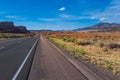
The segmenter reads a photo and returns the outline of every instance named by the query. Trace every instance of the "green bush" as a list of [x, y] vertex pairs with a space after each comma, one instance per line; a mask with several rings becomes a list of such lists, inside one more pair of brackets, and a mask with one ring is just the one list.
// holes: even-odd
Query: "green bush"
[[65, 38], [64, 36], [63, 41], [70, 42], [75, 42], [75, 38]]
[[97, 46], [102, 47], [104, 46], [104, 43], [100, 42], [99, 43], [98, 41]]
[[67, 41], [67, 38], [63, 38], [63, 41]]
[[112, 64], [113, 63], [111, 63], [107, 61], [106, 60], [105, 67], [107, 69], [111, 69], [112, 70], [113, 69]]
[[80, 41], [75, 44], [80, 45], [84, 46], [87, 45], [91, 45], [91, 42], [89, 41]]
[[82, 54], [80, 55], [84, 55], [88, 53], [83, 49], [77, 49], [76, 52]]

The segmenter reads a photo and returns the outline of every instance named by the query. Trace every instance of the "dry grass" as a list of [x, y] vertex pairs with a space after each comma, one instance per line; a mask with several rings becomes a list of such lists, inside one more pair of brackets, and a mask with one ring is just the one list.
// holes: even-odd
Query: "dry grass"
[[85, 61], [89, 61], [99, 66], [103, 67], [108, 70], [110, 70], [114, 73], [113, 74], [120, 76], [120, 46], [119, 48], [120, 44], [120, 32], [63, 32], [65, 33], [60, 32], [56, 33], [55, 32], [53, 33], [46, 33], [48, 34], [44, 33], [44, 34], [51, 37], [52, 41], [59, 45], [60, 47], [64, 47], [67, 51], [69, 51], [76, 54], [74, 55], [78, 57], [81, 56], [83, 57]]
[[21, 34], [9, 33], [0, 33], [0, 39], [7, 38], [17, 38], [26, 37], [30, 37], [35, 35], [32, 34]]
[[60, 47], [61, 47], [70, 52], [74, 53], [74, 54], [79, 56], [80, 55], [84, 55], [88, 53], [84, 50], [84, 49], [79, 47], [79, 46], [72, 44], [74, 43], [68, 42], [66, 44], [66, 42], [60, 39], [54, 38], [49, 38], [49, 39]]

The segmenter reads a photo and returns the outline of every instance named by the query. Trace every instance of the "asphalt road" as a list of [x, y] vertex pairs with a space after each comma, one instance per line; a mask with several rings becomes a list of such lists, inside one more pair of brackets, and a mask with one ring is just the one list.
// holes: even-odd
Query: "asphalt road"
[[28, 80], [89, 80], [80, 72], [69, 62], [61, 55], [59, 51], [50, 44], [46, 39], [42, 38], [40, 38], [40, 41], [39, 41], [35, 55], [32, 66]]
[[18, 39], [7, 41], [3, 42], [5, 41], [1, 41], [0, 44], [0, 80], [11, 80], [20, 66], [23, 61], [28, 53], [35, 42], [37, 38], [33, 38], [35, 37], [31, 38], [28, 38]]

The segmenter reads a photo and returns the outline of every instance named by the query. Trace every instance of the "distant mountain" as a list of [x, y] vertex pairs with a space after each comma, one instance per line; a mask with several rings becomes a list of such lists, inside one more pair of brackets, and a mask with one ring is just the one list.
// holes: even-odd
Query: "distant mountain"
[[30, 30], [30, 32], [52, 32], [52, 30]]
[[72, 30], [30, 30], [30, 32], [70, 32]]
[[81, 28], [73, 30], [74, 31], [88, 30], [102, 30], [113, 31], [120, 30], [120, 24], [114, 23], [98, 23], [98, 24], [91, 26], [83, 28]]
[[25, 26], [14, 26], [14, 23], [12, 22], [0, 22], [0, 32], [5, 33], [29, 33], [29, 32], [26, 28]]

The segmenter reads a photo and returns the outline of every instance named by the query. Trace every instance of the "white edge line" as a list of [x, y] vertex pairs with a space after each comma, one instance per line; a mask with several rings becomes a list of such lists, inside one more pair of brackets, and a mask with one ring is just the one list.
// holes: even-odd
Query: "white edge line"
[[33, 49], [37, 43], [39, 39], [37, 39], [35, 43], [34, 43], [32, 47], [28, 53], [28, 54], [24, 60], [19, 68], [13, 77], [12, 80], [16, 80], [16, 79], [23, 67], [31, 53]]
[[[51, 42], [48, 40], [49, 43], [60, 52], [63, 56], [64, 57], [74, 66], [77, 68], [75, 69], [78, 69], [83, 75], [84, 73], [84, 77], [85, 76], [90, 80], [104, 80], [102, 78], [97, 75], [89, 69], [84, 65], [83, 64], [81, 68], [80, 65], [79, 65], [71, 59], [65, 55], [62, 51]], [[92, 74], [87, 73], [87, 70], [92, 73]], [[85, 70], [84, 71], [80, 70], [83, 69], [83, 66]], [[88, 76], [88, 74], [89, 74], [89, 75]]]

